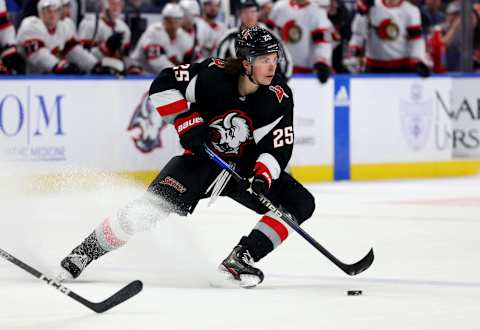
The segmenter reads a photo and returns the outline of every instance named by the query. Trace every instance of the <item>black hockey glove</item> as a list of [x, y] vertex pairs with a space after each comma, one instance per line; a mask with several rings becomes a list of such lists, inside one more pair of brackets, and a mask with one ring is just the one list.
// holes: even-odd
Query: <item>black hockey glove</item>
[[101, 75], [112, 75], [116, 73], [111, 70], [112, 69], [104, 66], [99, 62], [91, 69], [90, 73], [92, 74]]
[[424, 63], [420, 61], [419, 62], [415, 64], [415, 72], [421, 77], [425, 77], [425, 78], [430, 76], [430, 70], [428, 66]]
[[319, 80], [322, 84], [326, 83], [331, 73], [330, 67], [324, 63], [320, 62], [319, 62], [314, 65], [314, 70], [316, 73]]
[[26, 65], [25, 60], [17, 51], [16, 46], [6, 46], [2, 52], [1, 58], [3, 65], [7, 68], [9, 72], [16, 74], [25, 74], [26, 69]]
[[113, 32], [113, 34], [108, 38], [106, 42], [106, 46], [108, 50], [111, 54], [114, 54], [121, 50], [122, 45], [123, 41], [123, 33], [117, 32]]
[[61, 60], [53, 67], [52, 72], [52, 73], [59, 74], [81, 74], [83, 73], [78, 66], [72, 63], [66, 62], [62, 60]]
[[254, 169], [254, 174], [253, 179], [251, 183], [251, 187], [254, 192], [258, 194], [266, 194], [270, 188], [272, 181], [272, 177], [270, 172], [266, 165], [260, 162], [256, 162]]
[[181, 115], [175, 119], [174, 125], [180, 138], [180, 143], [184, 149], [192, 152], [197, 156], [203, 157], [203, 156], [207, 157], [204, 147], [204, 143], [207, 137], [208, 131], [203, 119], [197, 111], [193, 113], [189, 113], [185, 115]]

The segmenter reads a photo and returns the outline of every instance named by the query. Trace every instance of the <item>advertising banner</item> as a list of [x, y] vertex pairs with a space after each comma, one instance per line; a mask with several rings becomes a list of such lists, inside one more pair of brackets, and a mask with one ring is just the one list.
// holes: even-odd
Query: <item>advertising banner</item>
[[[289, 165], [292, 173], [302, 181], [342, 180], [347, 179], [406, 177], [420, 165], [424, 167], [423, 174], [440, 173], [435, 164], [451, 161], [453, 150], [458, 157], [478, 158], [480, 151], [479, 119], [480, 115], [480, 97], [475, 86], [480, 83], [480, 78], [436, 77], [425, 79], [413, 77], [395, 76], [391, 78], [340, 76], [323, 85], [311, 77], [297, 77], [289, 81], [295, 104], [294, 112], [295, 148]], [[154, 173], [160, 170], [170, 158], [183, 152], [173, 127], [165, 123], [148, 102], [147, 91], [152, 79], [46, 78], [47, 79], [0, 79], [0, 162], [28, 165], [32, 174], [54, 174], [66, 168], [76, 168], [115, 172]], [[385, 174], [378, 174], [383, 165]]]
[[292, 88], [294, 100], [294, 122], [295, 140], [294, 151], [290, 165], [300, 166], [305, 165], [332, 165], [333, 163], [333, 99], [333, 82], [331, 79], [326, 85], [321, 85], [316, 78], [300, 78], [290, 80], [288, 85]]
[[395, 79], [375, 78], [351, 78], [350, 128], [351, 163], [402, 163], [427, 162], [452, 159], [451, 131], [451, 122], [448, 114], [452, 87], [452, 78], [431, 78], [427, 79], [399, 77]]
[[160, 169], [170, 157], [181, 152], [175, 132], [172, 127], [168, 127], [146, 101], [146, 93], [150, 84], [150, 80], [110, 80], [96, 79], [76, 80], [64, 79], [40, 80], [0, 80], [0, 161], [29, 163], [35, 173], [53, 173], [66, 167], [77, 167], [111, 171], [135, 171]]
[[478, 158], [480, 154], [480, 78], [467, 77], [469, 78], [456, 78], [453, 83], [453, 88], [452, 105], [449, 114], [452, 121], [453, 130], [452, 135], [453, 151], [454, 157], [474, 158]]

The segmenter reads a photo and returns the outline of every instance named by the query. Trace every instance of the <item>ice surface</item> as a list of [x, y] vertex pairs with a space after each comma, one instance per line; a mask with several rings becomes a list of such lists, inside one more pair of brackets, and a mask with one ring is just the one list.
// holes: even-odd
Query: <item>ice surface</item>
[[[369, 271], [355, 277], [348, 277], [295, 233], [278, 249], [258, 264], [266, 276], [264, 284], [252, 290], [211, 287], [210, 282], [215, 281], [215, 268], [244, 234], [248, 233], [258, 220], [258, 215], [223, 197], [210, 207], [202, 200], [193, 216], [187, 218], [171, 217], [152, 231], [136, 235], [125, 247], [106, 256], [91, 265], [77, 282], [65, 285], [90, 300], [101, 301], [132, 280], [141, 279], [146, 287], [139, 295], [104, 314], [97, 315], [4, 260], [0, 260], [0, 330], [100, 329], [104, 330], [139, 329], [230, 329], [262, 330], [269, 329], [349, 329], [383, 330], [388, 329], [479, 329], [480, 293], [480, 178], [471, 177], [459, 179], [366, 183], [352, 182], [309, 185], [316, 198], [317, 209], [304, 228], [324, 246], [345, 262], [355, 262], [374, 247], [376, 259]], [[74, 180], [68, 180], [71, 188], [52, 193], [33, 193], [23, 189], [26, 182], [11, 176], [0, 180], [1, 215], [0, 247], [47, 274], [55, 273], [58, 262], [100, 222], [119, 207], [141, 194], [142, 189], [120, 182], [102, 179], [89, 186], [76, 186]], [[347, 290], [363, 290], [363, 296], [347, 296]]]

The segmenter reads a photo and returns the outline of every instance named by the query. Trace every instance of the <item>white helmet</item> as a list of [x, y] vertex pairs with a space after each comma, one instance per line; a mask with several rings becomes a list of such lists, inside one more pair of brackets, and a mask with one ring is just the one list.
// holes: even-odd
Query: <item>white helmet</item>
[[59, 8], [60, 8], [62, 4], [61, 4], [60, 0], [40, 0], [37, 4], [37, 9], [38, 13], [40, 13], [42, 9], [51, 6], [58, 9]]
[[269, 3], [273, 3], [273, 1], [271, 0], [257, 0], [258, 5], [261, 7], [262, 7], [267, 4]]
[[64, 6], [69, 5], [71, 1], [69, 0], [61, 0], [62, 5]]
[[221, 0], [201, 0], [201, 4], [203, 5], [207, 3], [209, 3], [220, 4], [221, 2]]
[[163, 17], [182, 18], [183, 18], [184, 14], [184, 13], [180, 5], [172, 3], [167, 3], [164, 7], [161, 14], [162, 14]]
[[200, 7], [197, 1], [195, 0], [181, 0], [179, 3], [179, 4], [187, 16], [200, 16]]

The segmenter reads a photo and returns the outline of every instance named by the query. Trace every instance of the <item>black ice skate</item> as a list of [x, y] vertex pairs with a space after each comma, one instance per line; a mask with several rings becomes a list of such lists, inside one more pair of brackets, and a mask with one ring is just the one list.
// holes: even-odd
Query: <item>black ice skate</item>
[[108, 252], [103, 250], [99, 245], [94, 232], [93, 232], [78, 246], [72, 250], [70, 254], [63, 259], [60, 264], [62, 268], [61, 272], [56, 276], [57, 281], [61, 282], [76, 279], [90, 263], [94, 260]]
[[264, 278], [263, 272], [257, 268], [254, 267], [254, 262], [248, 250], [241, 245], [237, 245], [228, 257], [223, 261], [219, 267], [220, 271], [228, 276], [230, 280], [235, 281], [240, 286], [244, 288], [253, 288], [262, 282]]
[[61, 282], [66, 280], [67, 281], [77, 278], [82, 272], [90, 263], [92, 260], [89, 256], [85, 254], [82, 248], [82, 244], [76, 248], [66, 257], [62, 260], [60, 264], [63, 269], [57, 276], [57, 281]]

